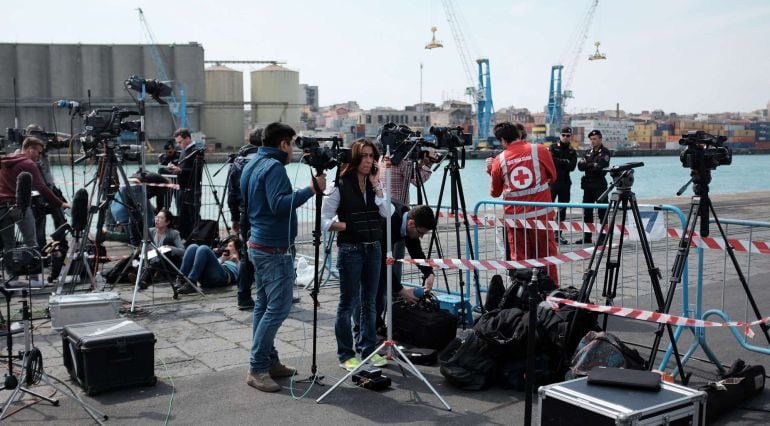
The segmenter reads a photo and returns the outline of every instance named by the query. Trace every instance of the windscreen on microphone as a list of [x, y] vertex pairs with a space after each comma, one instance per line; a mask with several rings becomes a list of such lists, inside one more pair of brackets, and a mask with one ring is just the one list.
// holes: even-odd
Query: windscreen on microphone
[[23, 212], [29, 208], [31, 203], [32, 181], [32, 175], [28, 172], [22, 172], [17, 176], [16, 193], [16, 207]]
[[80, 188], [75, 194], [72, 204], [72, 227], [75, 232], [81, 232], [85, 230], [87, 226], [89, 205], [88, 194], [87, 190]]

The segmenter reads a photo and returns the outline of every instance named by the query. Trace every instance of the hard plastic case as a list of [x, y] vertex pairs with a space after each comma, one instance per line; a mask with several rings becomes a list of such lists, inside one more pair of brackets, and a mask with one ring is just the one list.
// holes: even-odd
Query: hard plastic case
[[539, 396], [540, 424], [550, 426], [564, 425], [569, 426], [588, 425], [592, 426], [613, 425], [705, 425], [706, 396], [704, 392], [669, 383], [662, 383], [661, 390], [656, 392], [587, 384], [587, 379], [585, 377], [541, 387], [538, 392]]
[[111, 320], [66, 326], [61, 333], [62, 338], [64, 363], [71, 377], [90, 395], [113, 389], [138, 385], [154, 385], [157, 381], [154, 371], [154, 345], [156, 340], [153, 333], [143, 328], [132, 321], [124, 319]]

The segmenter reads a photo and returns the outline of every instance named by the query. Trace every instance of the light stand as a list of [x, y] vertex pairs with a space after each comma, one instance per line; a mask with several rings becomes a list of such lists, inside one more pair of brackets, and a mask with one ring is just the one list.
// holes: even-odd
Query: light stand
[[26, 297], [31, 291], [30, 287], [22, 291], [22, 295], [25, 299], [21, 301], [22, 307], [21, 311], [24, 334], [25, 349], [21, 357], [22, 361], [21, 373], [18, 379], [13, 375], [12, 366], [13, 355], [10, 318], [11, 314], [10, 307], [12, 292], [7, 290], [4, 285], [0, 287], [0, 292], [6, 299], [6, 303], [8, 319], [8, 340], [9, 372], [5, 380], [5, 389], [14, 390], [0, 411], [0, 422], [4, 419], [11, 405], [19, 400], [24, 392], [37, 398], [48, 402], [55, 406], [59, 406], [59, 400], [50, 398], [28, 389], [24, 385], [30, 386], [41, 381], [60, 392], [77, 403], [99, 424], [103, 424], [100, 418], [108, 421], [108, 416], [84, 401], [74, 392], [67, 388], [68, 392], [53, 383], [51, 379], [63, 384], [60, 380], [47, 374], [43, 368], [43, 361], [41, 352], [32, 344], [32, 324], [31, 311]]
[[[318, 300], [319, 288], [319, 266], [321, 239], [322, 234], [321, 229], [321, 214], [323, 198], [323, 193], [317, 183], [316, 179], [313, 179], [313, 184], [315, 191], [315, 220], [314, 229], [312, 233], [315, 259], [314, 264], [313, 288], [310, 294], [313, 301], [313, 325], [312, 348], [311, 375], [308, 378], [297, 382], [300, 383], [307, 383], [323, 385], [322, 381], [324, 377], [318, 374], [317, 363], [317, 334], [318, 312], [319, 304]], [[323, 168], [316, 169], [316, 176], [320, 176], [323, 172]]]
[[[130, 310], [131, 314], [135, 312], [136, 299], [145, 268], [149, 267], [148, 260], [148, 251], [150, 247], [154, 248], [158, 258], [173, 270], [197, 292], [201, 295], [205, 295], [195, 283], [193, 283], [185, 276], [181, 272], [172, 261], [165, 256], [149, 235], [149, 228], [146, 220], [141, 216], [142, 230], [143, 235], [142, 244], [139, 253], [140, 257], [139, 261]], [[137, 138], [143, 145], [141, 152], [141, 172], [143, 178], [146, 171], [146, 166], [145, 157], [146, 147], [144, 143], [145, 137], [145, 102], [147, 94], [145, 82], [141, 83], [141, 94], [137, 101], [139, 107], [140, 119], [140, 129], [137, 134]], [[147, 215], [147, 188], [145, 180], [142, 178], [142, 211]], [[172, 289], [174, 299], [178, 298], [177, 291], [173, 283], [169, 283]], [[126, 81], [126, 87], [133, 87], [129, 85], [130, 79]], [[132, 191], [129, 190], [130, 198], [133, 198]]]
[[[392, 307], [393, 303], [392, 290], [392, 267], [394, 260], [392, 257], [392, 235], [391, 231], [392, 209], [389, 192], [385, 190], [385, 202], [388, 207], [389, 213], [386, 219], [387, 263], [386, 267], [387, 275], [387, 312], [386, 316], [387, 338], [381, 345], [370, 353], [366, 358], [362, 360], [359, 366], [345, 375], [326, 392], [317, 399], [318, 404], [327, 396], [350, 377], [358, 371], [366, 366], [370, 358], [379, 353], [382, 349], [386, 350], [386, 357], [397, 362], [400, 367], [418, 378], [424, 383], [450, 412], [451, 408], [447, 403], [409, 359], [398, 346], [393, 339], [392, 318]], [[391, 170], [388, 169], [386, 175], [386, 187], [390, 188], [391, 180]], [[386, 155], [390, 156], [389, 148]]]

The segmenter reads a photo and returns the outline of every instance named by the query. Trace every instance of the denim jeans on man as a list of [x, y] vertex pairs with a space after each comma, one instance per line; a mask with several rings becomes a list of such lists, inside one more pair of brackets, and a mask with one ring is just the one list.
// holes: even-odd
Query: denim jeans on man
[[227, 285], [227, 276], [224, 267], [220, 264], [218, 259], [210, 247], [204, 245], [190, 244], [185, 251], [180, 271], [193, 282], [199, 281], [203, 287], [217, 287]]
[[340, 279], [340, 298], [335, 325], [335, 333], [338, 347], [337, 354], [339, 360], [343, 362], [355, 356], [351, 319], [360, 304], [360, 340], [357, 345], [360, 349], [362, 358], [366, 357], [375, 349], [376, 341], [376, 296], [380, 271], [381, 251], [379, 241], [370, 243], [340, 244], [338, 252], [338, 267]]
[[278, 354], [273, 343], [278, 330], [283, 321], [288, 317], [292, 304], [292, 290], [294, 279], [293, 261], [290, 254], [274, 254], [258, 250], [253, 248], [249, 248], [249, 257], [254, 267], [255, 283], [255, 304], [253, 314], [253, 344], [251, 349], [250, 370], [254, 373], [266, 373], [278, 359]]

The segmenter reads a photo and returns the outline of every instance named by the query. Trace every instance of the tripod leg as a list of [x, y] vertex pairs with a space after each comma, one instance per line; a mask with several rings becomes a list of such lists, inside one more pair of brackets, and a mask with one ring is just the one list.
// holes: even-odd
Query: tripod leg
[[[458, 169], [456, 172], [457, 174], [456, 183], [461, 210], [463, 214], [463, 223], [465, 228], [466, 240], [471, 260], [475, 260], [475, 254], [473, 242], [471, 235], [463, 188]], [[479, 271], [474, 269], [472, 273], [474, 280], [474, 284], [476, 292], [477, 302], [476, 300], [477, 306], [481, 306], [481, 314], [486, 313], [481, 298], [481, 291], [479, 279]], [[458, 240], [458, 248], [459, 246], [459, 238]], [[463, 302], [463, 307], [464, 305], [464, 299]]]
[[[669, 312], [674, 298], [677, 285], [680, 282], [687, 263], [690, 247], [695, 230], [700, 209], [700, 197], [693, 197], [684, 232], [679, 242], [677, 254], [675, 258], [674, 263], [669, 281], [669, 288], [666, 297], [663, 301], [663, 305], [661, 312]], [[661, 323], [655, 333], [655, 336], [648, 361], [648, 367], [652, 368], [654, 364], [661, 341], [665, 325]], [[675, 337], [669, 325], [669, 336], [672, 340], [672, 345], [675, 345]], [[678, 367], [685, 383], [684, 374], [678, 360]]]
[[[663, 297], [660, 281], [661, 275], [659, 269], [655, 266], [651, 251], [650, 245], [646, 235], [636, 199], [632, 192], [631, 197], [631, 208], [641, 246], [644, 256], [653, 291], [655, 295], [658, 307], [658, 312], [664, 313], [668, 313], [670, 309], [670, 303], [667, 304]], [[689, 380], [683, 369], [682, 359], [677, 347], [677, 338], [672, 325], [666, 323], [666, 328], [682, 383], [686, 385]], [[653, 365], [649, 363], [648, 368], [652, 369]]]
[[[762, 319], [761, 313], [750, 289], [747, 281], [738, 262], [733, 248], [729, 243], [726, 234], [719, 221], [712, 203], [708, 197], [704, 197], [709, 209], [721, 235], [728, 254], [735, 269], [753, 312], [758, 320]], [[760, 323], [760, 328], [770, 344], [770, 335], [768, 331], [770, 328], [765, 322]]]

